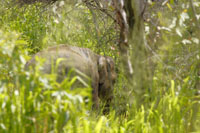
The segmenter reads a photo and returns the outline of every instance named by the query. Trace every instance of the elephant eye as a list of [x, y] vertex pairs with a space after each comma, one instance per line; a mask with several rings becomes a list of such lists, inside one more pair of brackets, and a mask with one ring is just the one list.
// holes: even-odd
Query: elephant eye
[[99, 83], [99, 90], [103, 85], [103, 83]]
[[116, 81], [116, 80], [114, 78], [113, 83], [114, 85]]
[[[98, 93], [99, 92], [101, 92], [102, 86], [103, 88], [103, 83], [99, 83]], [[100, 93], [98, 94], [100, 95]]]

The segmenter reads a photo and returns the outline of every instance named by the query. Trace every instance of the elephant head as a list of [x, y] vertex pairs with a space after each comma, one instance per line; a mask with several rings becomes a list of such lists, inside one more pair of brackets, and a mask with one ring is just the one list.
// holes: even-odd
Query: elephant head
[[101, 56], [99, 58], [99, 67], [98, 65], [99, 80], [98, 95], [100, 99], [101, 99], [105, 102], [105, 106], [109, 106], [111, 99], [112, 101], [113, 94], [113, 90], [115, 81], [117, 76], [116, 75], [115, 69], [114, 66], [114, 62], [112, 58], [111, 57], [107, 57]]

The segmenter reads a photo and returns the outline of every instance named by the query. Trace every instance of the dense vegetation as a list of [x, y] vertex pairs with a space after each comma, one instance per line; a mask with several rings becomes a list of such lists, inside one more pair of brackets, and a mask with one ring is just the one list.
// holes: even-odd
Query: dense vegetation
[[[137, 133], [144, 132], [174, 133], [195, 132], [200, 132], [200, 111], [199, 113], [200, 93], [200, 2], [197, 0], [182, 0], [178, 1], [172, 0], [149, 2], [144, 14], [145, 26], [145, 36], [146, 46], [149, 52], [148, 57], [145, 61], [141, 59], [141, 62], [149, 61], [149, 69], [153, 75], [151, 85], [144, 94], [143, 104], [139, 106], [135, 103], [137, 97], [127, 80], [121, 67], [119, 57], [120, 53], [118, 49], [119, 29], [113, 19], [115, 16], [113, 5], [108, 3], [104, 5], [108, 12], [97, 9], [83, 2], [66, 0], [52, 3], [42, 3], [38, 2], [30, 4], [19, 4], [10, 0], [5, 0], [0, 2], [0, 132], [45, 132], [73, 132], [98, 133], [105, 132], [128, 133], [133, 132]], [[50, 46], [61, 44], [67, 44], [89, 48], [99, 54], [112, 56], [115, 60], [118, 77], [115, 85], [113, 102], [109, 114], [103, 114], [102, 111], [91, 111], [92, 100], [86, 101], [85, 97], [91, 98], [91, 88], [79, 88], [72, 90], [70, 88], [76, 78], [70, 79], [66, 78], [62, 83], [57, 83], [55, 74], [45, 75], [40, 73], [40, 65], [38, 65], [35, 72], [25, 70], [24, 66], [26, 62], [33, 54]]]

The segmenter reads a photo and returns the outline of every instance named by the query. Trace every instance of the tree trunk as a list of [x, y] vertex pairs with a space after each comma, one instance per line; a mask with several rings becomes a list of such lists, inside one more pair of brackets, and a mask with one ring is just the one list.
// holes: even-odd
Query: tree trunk
[[144, 24], [142, 16], [143, 14], [145, 5], [143, 0], [124, 0], [122, 4], [120, 4], [122, 5], [117, 7], [117, 12], [118, 14], [117, 19], [118, 23], [120, 26], [120, 37], [119, 50], [120, 50], [122, 66], [123, 66], [126, 77], [129, 83], [128, 88], [129, 92], [134, 92], [136, 98], [132, 99], [128, 99], [135, 103], [137, 107], [138, 107], [144, 103], [144, 95], [150, 87], [152, 77], [150, 73], [148, 62], [147, 58], [148, 58], [147, 50], [145, 46]]

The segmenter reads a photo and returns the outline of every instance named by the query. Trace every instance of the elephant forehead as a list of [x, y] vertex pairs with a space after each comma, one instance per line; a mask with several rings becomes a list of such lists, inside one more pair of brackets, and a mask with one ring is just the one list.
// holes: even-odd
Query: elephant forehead
[[106, 60], [105, 57], [101, 56], [99, 59], [99, 65], [104, 66], [106, 64]]

